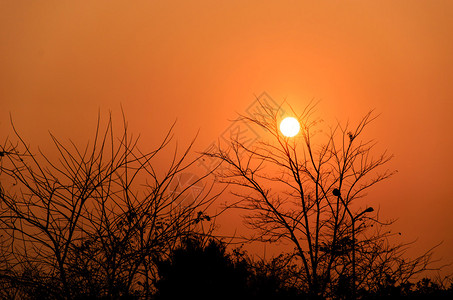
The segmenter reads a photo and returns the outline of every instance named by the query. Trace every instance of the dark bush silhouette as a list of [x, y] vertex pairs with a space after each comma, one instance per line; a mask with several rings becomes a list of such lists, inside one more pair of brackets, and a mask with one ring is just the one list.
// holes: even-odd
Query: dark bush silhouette
[[239, 264], [235, 264], [226, 253], [223, 245], [212, 240], [205, 246], [202, 245], [201, 241], [193, 239], [187, 239], [181, 248], [175, 249], [168, 259], [162, 262], [158, 265], [158, 273], [161, 278], [157, 283], [157, 299], [210, 299], [219, 297], [229, 299], [244, 295], [246, 291], [248, 272], [246, 266]]
[[453, 285], [451, 283], [442, 284], [438, 282], [435, 282], [428, 278], [424, 278], [415, 283], [408, 282], [404, 284], [397, 285], [394, 280], [388, 280], [382, 283], [377, 290], [373, 291], [360, 290], [357, 296], [361, 299], [381, 300], [386, 299], [404, 299], [411, 300], [434, 299], [453, 299]]
[[156, 284], [157, 290], [156, 299], [279, 299], [301, 299], [302, 294], [297, 289], [285, 287], [281, 278], [264, 264], [255, 264], [242, 252], [227, 253], [225, 244], [214, 239], [204, 242], [199, 239], [187, 239], [183, 245], [172, 252], [169, 258], [158, 264], [158, 271], [161, 278]]

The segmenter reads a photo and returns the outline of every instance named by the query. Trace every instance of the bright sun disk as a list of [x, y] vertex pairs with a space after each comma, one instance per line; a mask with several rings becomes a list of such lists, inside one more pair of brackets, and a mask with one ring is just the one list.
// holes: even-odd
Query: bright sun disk
[[293, 137], [298, 134], [298, 133], [300, 129], [300, 125], [297, 119], [293, 117], [287, 117], [281, 121], [280, 126], [280, 130], [284, 136], [289, 137]]

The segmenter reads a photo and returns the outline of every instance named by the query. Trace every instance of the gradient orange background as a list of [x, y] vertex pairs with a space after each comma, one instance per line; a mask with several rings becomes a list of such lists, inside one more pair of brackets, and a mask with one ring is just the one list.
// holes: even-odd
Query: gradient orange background
[[155, 145], [177, 118], [177, 138], [186, 142], [200, 130], [197, 146], [201, 150], [215, 140], [229, 125], [228, 121], [247, 108], [258, 94], [267, 91], [277, 103], [286, 99], [296, 109], [304, 107], [311, 99], [319, 100], [318, 113], [326, 122], [356, 120], [372, 108], [382, 115], [369, 129], [369, 137], [377, 139], [379, 148], [396, 154], [389, 167], [400, 170], [396, 176], [372, 190], [369, 196], [370, 203], [381, 208], [382, 215], [399, 219], [393, 228], [402, 233], [402, 242], [418, 239], [413, 254], [444, 240], [436, 254], [446, 262], [453, 261], [453, 71], [453, 2], [436, 0], [372, 1], [62, 1], [10, 1], [0, 0], [0, 136], [3, 141], [10, 132], [9, 113], [13, 116], [16, 127], [31, 144], [46, 149], [50, 143], [48, 129], [60, 138], [84, 141], [92, 137], [98, 110], [105, 117], [109, 109], [119, 118], [122, 103], [132, 130], [141, 134], [144, 147]]

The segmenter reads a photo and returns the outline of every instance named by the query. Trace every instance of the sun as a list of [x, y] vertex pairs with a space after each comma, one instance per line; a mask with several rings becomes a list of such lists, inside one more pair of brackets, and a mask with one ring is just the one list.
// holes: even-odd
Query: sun
[[293, 137], [298, 134], [298, 133], [300, 129], [300, 125], [297, 119], [293, 117], [287, 117], [281, 121], [280, 126], [280, 130], [284, 136], [289, 137]]

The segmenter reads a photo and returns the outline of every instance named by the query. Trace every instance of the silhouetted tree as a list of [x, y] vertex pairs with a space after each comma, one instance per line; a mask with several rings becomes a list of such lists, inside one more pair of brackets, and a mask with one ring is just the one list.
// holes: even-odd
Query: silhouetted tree
[[[156, 262], [160, 261], [188, 236], [210, 234], [215, 220], [206, 214], [206, 209], [216, 198], [210, 187], [201, 185], [202, 176], [192, 183], [198, 185], [197, 193], [192, 192], [190, 185], [176, 191], [171, 189], [180, 174], [188, 169], [194, 161], [188, 158], [192, 143], [181, 154], [176, 150], [168, 151], [172, 137], [172, 128], [157, 148], [149, 152], [142, 152], [138, 147], [138, 139], [129, 134], [125, 120], [119, 136], [115, 136], [111, 116], [104, 131], [98, 122], [93, 142], [82, 148], [73, 144], [65, 145], [55, 137], [51, 136], [59, 156], [53, 159], [40, 152], [36, 155], [15, 130], [19, 142], [6, 141], [0, 148], [0, 251], [0, 298], [52, 299], [101, 298], [112, 299], [141, 297], [148, 298], [152, 295], [157, 277]], [[152, 164], [164, 154], [171, 159], [166, 169], [156, 169]]]
[[431, 251], [414, 259], [405, 258], [403, 253], [408, 245], [393, 245], [389, 240], [393, 234], [383, 229], [377, 213], [363, 199], [369, 188], [393, 175], [394, 171], [383, 168], [392, 157], [385, 152], [373, 157], [374, 142], [361, 140], [364, 130], [374, 119], [371, 111], [354, 127], [339, 124], [326, 130], [320, 128], [321, 122], [313, 118], [314, 105], [310, 105], [300, 114], [292, 113], [301, 123], [301, 131], [298, 136], [291, 138], [283, 136], [279, 129], [280, 115], [279, 109], [262, 102], [260, 109], [253, 116], [240, 116], [239, 120], [247, 123], [256, 132], [262, 132], [260, 140], [250, 146], [244, 136], [232, 136], [227, 145], [220, 145], [205, 154], [220, 161], [223, 165], [216, 173], [219, 181], [239, 187], [231, 191], [239, 198], [228, 206], [246, 211], [245, 223], [256, 232], [253, 241], [289, 243], [294, 250], [289, 252], [291, 258], [299, 267], [296, 277], [300, 288], [310, 293], [311, 298], [325, 297], [354, 298], [359, 289], [374, 290], [386, 277], [400, 285], [428, 267]]

